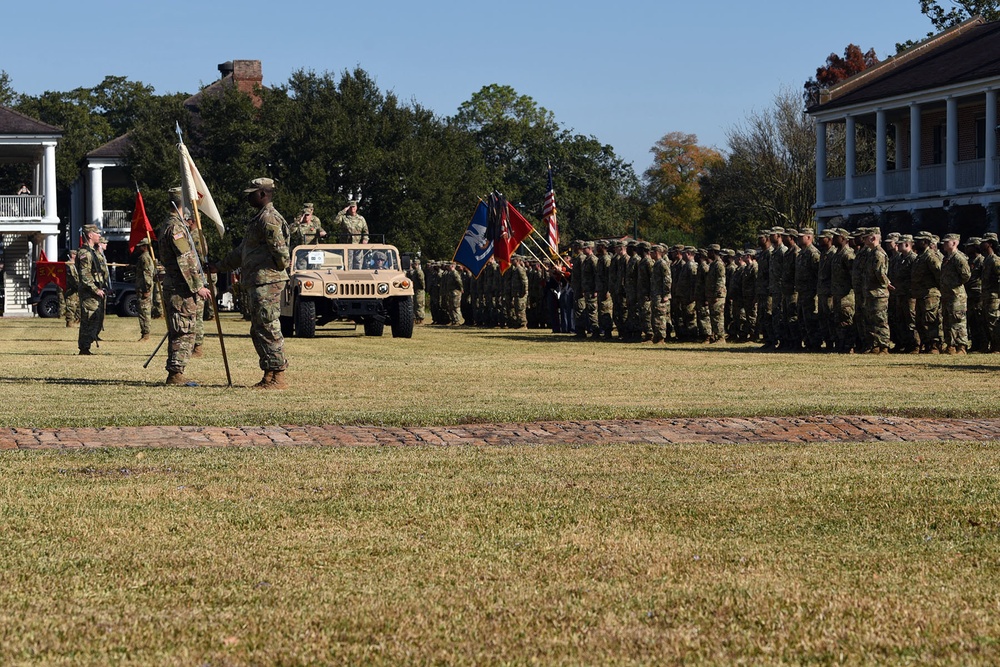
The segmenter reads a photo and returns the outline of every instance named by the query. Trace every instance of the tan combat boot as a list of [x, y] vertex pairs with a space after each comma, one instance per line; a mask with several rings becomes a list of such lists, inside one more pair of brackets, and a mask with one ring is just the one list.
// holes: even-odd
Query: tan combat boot
[[273, 372], [270, 384], [265, 388], [283, 390], [289, 388], [284, 378], [285, 371], [283, 370]]
[[169, 371], [168, 376], [165, 382], [166, 385], [185, 385], [188, 381], [182, 372]]
[[272, 380], [274, 373], [273, 371], [265, 371], [263, 376], [261, 380], [252, 387], [256, 388], [268, 388]]
[[195, 345], [191, 353], [191, 358], [199, 358], [203, 356], [203, 351], [202, 349], [203, 345]]
[[138, 339], [138, 342], [149, 341], [150, 337], [148, 333], [146, 333], [141, 335], [140, 339]]

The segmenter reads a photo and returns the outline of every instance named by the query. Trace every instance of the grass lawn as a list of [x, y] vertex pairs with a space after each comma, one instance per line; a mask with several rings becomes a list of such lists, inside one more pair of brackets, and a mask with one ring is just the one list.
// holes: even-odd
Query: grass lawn
[[9, 664], [311, 665], [316, 664], [964, 664], [996, 665], [1000, 658], [1000, 474], [994, 445], [872, 443], [863, 445], [665, 446], [233, 449], [4, 453], [0, 488], [0, 663]]
[[41, 427], [155, 424], [234, 425], [347, 423], [405, 425], [560, 419], [831, 414], [886, 414], [916, 416], [1000, 416], [996, 398], [998, 355], [888, 357], [755, 353], [752, 346], [632, 345], [584, 341], [543, 332], [418, 327], [413, 339], [370, 338], [328, 325], [315, 339], [288, 339], [290, 391], [264, 392], [247, 389], [262, 376], [248, 334], [249, 324], [228, 313], [223, 322], [234, 385], [227, 388], [217, 337], [207, 338], [205, 358], [191, 360], [187, 374], [203, 383], [199, 388], [164, 387], [163, 352], [145, 370], [142, 365], [165, 329], [163, 320], [155, 321], [154, 341], [139, 344], [137, 320], [109, 316], [102, 346], [94, 357], [77, 357], [76, 332], [55, 319], [0, 320], [0, 384], [3, 388], [2, 426]]

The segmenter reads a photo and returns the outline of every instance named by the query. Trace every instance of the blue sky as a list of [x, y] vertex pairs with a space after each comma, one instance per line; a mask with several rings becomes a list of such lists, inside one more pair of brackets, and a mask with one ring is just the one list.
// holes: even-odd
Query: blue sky
[[30, 3], [7, 11], [0, 68], [7, 71], [16, 90], [30, 94], [95, 85], [106, 75], [121, 75], [155, 86], [157, 93], [192, 92], [218, 78], [217, 64], [232, 59], [261, 59], [266, 85], [282, 84], [298, 68], [335, 72], [362, 66], [384, 90], [391, 90], [403, 101], [413, 100], [445, 117], [482, 87], [492, 83], [508, 85], [553, 112], [561, 125], [607, 143], [640, 173], [651, 164], [649, 150], [662, 135], [674, 131], [697, 134], [700, 143], [725, 149], [727, 132], [754, 111], [766, 109], [783, 86], [798, 90], [832, 51], [841, 54], [848, 43], [875, 49], [881, 59], [894, 52], [896, 42], [922, 38], [932, 27], [915, 0], [841, 0], [835, 3], [800, 0], [685, 2], [662, 0], [608, 2], [578, 1], [481, 3], [449, 1], [406, 2], [394, 0], [343, 3], [329, 0], [154, 2], [94, 0], [88, 3], [59, 1]]

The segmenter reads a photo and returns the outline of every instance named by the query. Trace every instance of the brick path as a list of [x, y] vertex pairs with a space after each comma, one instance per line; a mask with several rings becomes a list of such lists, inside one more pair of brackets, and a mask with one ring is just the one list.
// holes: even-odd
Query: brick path
[[721, 443], [911, 441], [945, 440], [974, 441], [1000, 440], [1000, 419], [919, 419], [865, 416], [832, 417], [817, 416], [798, 418], [712, 418], [538, 422], [522, 424], [479, 424], [431, 427], [325, 426], [205, 427], [164, 426], [42, 429], [22, 428], [0, 429], [0, 450], [124, 447], [296, 446], [471, 445], [638, 443]]

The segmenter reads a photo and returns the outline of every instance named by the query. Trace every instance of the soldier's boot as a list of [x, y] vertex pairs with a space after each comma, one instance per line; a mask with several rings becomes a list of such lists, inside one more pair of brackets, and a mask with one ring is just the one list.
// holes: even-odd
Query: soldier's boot
[[278, 371], [274, 371], [272, 375], [271, 382], [264, 388], [282, 390], [287, 389], [288, 385], [284, 378], [285, 370], [280, 370]]
[[169, 371], [168, 376], [165, 382], [166, 385], [186, 385], [188, 381], [187, 379], [181, 371]]
[[90, 349], [89, 347], [87, 348], [80, 348], [79, 353], [79, 355], [84, 356], [88, 356], [93, 354]]
[[193, 358], [199, 358], [203, 356], [203, 345], [194, 345], [190, 356]]
[[72, 323], [70, 321], [66, 321], [66, 327], [68, 328], [72, 327]]
[[150, 339], [150, 335], [147, 333], [143, 333], [139, 339], [138, 338], [138, 342], [148, 341]]
[[956, 345], [954, 354], [961, 355], [966, 355], [968, 351], [967, 347], [965, 346], [957, 346]]
[[272, 381], [274, 371], [268, 371], [270, 370], [264, 372], [264, 374], [261, 380], [252, 387], [256, 388], [266, 388]]

